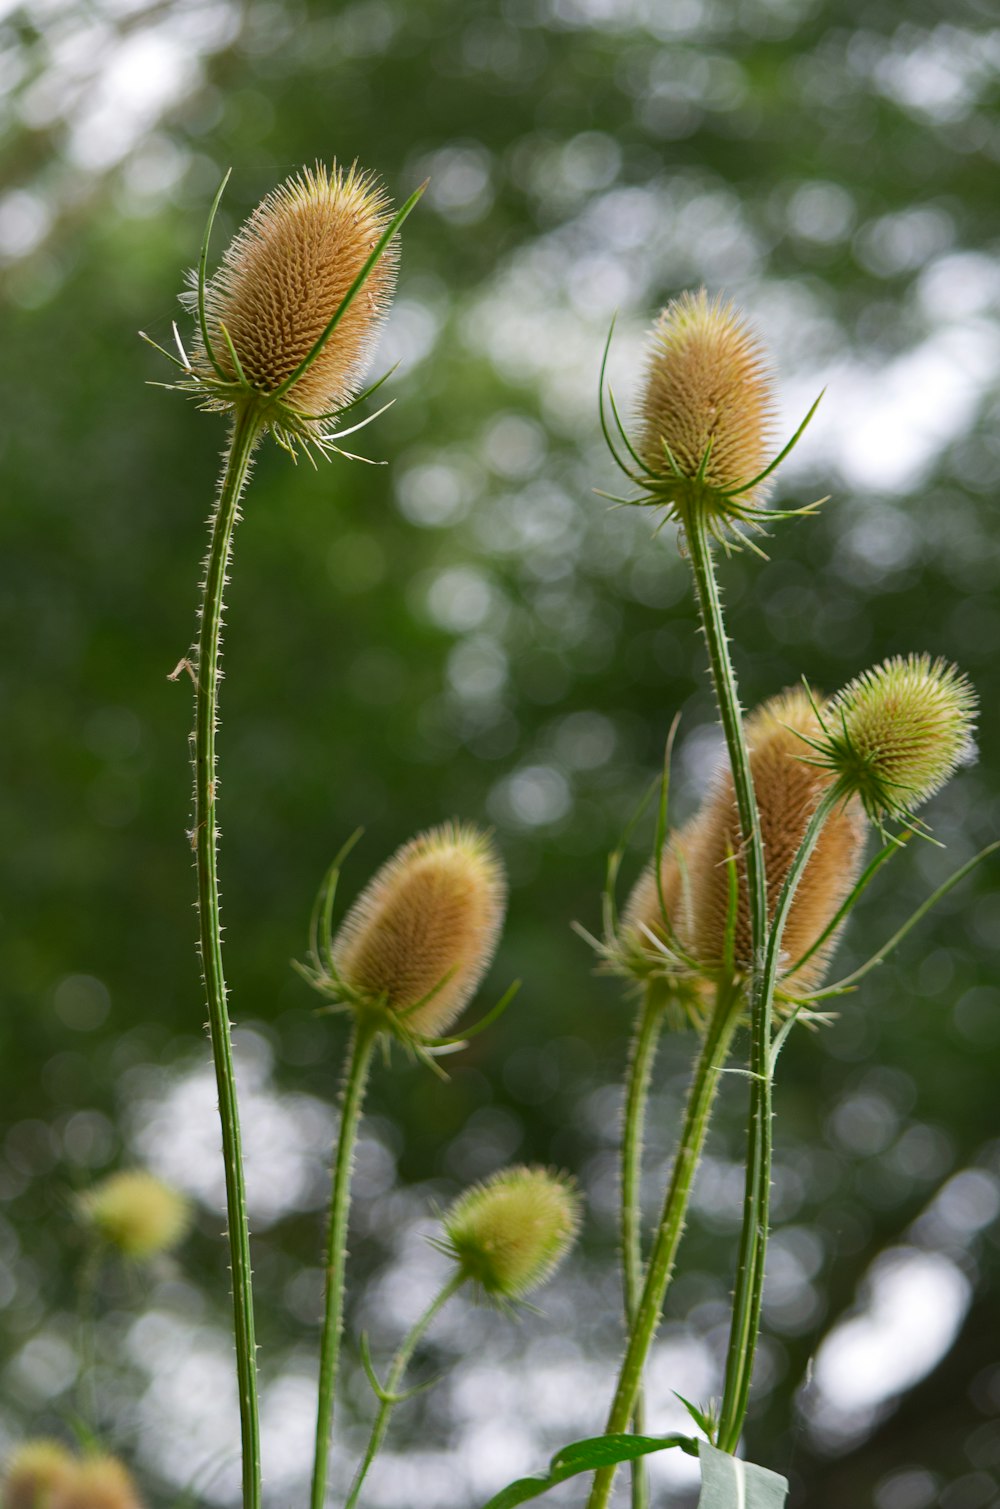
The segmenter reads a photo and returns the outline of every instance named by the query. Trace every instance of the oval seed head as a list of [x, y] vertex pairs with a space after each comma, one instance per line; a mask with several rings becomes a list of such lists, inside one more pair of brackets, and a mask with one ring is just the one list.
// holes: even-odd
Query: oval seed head
[[690, 853], [697, 840], [697, 822], [693, 819], [677, 832], [669, 835], [663, 847], [660, 864], [660, 887], [656, 884], [655, 860], [648, 864], [635, 883], [622, 913], [620, 931], [624, 960], [632, 962], [630, 972], [641, 974], [644, 967], [662, 965], [666, 956], [650, 938], [650, 934], [668, 949], [672, 946], [662, 912], [665, 908], [670, 931], [680, 944], [688, 946], [690, 926], [687, 874]]
[[55, 1493], [70, 1482], [77, 1466], [76, 1460], [62, 1444], [54, 1440], [39, 1439], [26, 1442], [11, 1455], [7, 1463], [2, 1485], [2, 1509], [52, 1509]]
[[86, 1458], [75, 1464], [72, 1478], [53, 1495], [50, 1509], [145, 1509], [130, 1473], [119, 1460], [111, 1456], [99, 1455]]
[[[807, 692], [793, 688], [764, 703], [747, 718], [745, 726], [762, 835], [767, 882], [768, 915], [772, 918], [783, 883], [814, 811], [831, 781], [829, 774], [804, 760], [810, 749], [803, 736], [816, 738], [821, 726]], [[745, 971], [752, 965], [748, 888], [732, 774], [727, 770], [702, 807], [698, 844], [690, 859], [692, 929], [695, 953], [706, 965], [722, 959], [729, 902], [729, 854], [736, 855], [738, 884], [734, 960]], [[857, 878], [865, 844], [866, 826], [859, 803], [850, 801], [832, 810], [801, 878], [784, 929], [781, 951], [789, 968], [812, 946], [838, 911]], [[786, 987], [806, 992], [818, 987], [837, 940], [834, 933], [797, 973], [783, 976]]]
[[437, 1037], [452, 1024], [474, 993], [494, 955], [504, 917], [507, 886], [502, 864], [489, 836], [471, 825], [445, 824], [409, 840], [379, 871], [345, 916], [334, 941], [333, 954], [338, 976], [361, 1002], [399, 1016], [404, 1030], [425, 1038]]
[[191, 1220], [190, 1206], [186, 1197], [151, 1174], [141, 1170], [129, 1170], [113, 1174], [77, 1197], [77, 1210], [84, 1223], [102, 1240], [115, 1247], [127, 1258], [146, 1259], [175, 1247], [187, 1233]]
[[875, 821], [888, 816], [906, 817], [937, 791], [974, 753], [973, 734], [977, 703], [975, 689], [955, 665], [925, 655], [896, 656], [859, 675], [834, 697], [824, 718], [825, 729], [818, 747], [824, 766], [838, 776], [845, 790], [856, 792]]
[[[274, 393], [293, 374], [318, 341], [392, 218], [392, 205], [375, 176], [335, 165], [329, 171], [318, 162], [314, 169], [305, 169], [268, 194], [230, 242], [218, 271], [205, 286], [206, 321], [214, 355], [229, 379], [238, 377], [220, 325], [225, 325], [249, 386], [263, 397]], [[399, 252], [394, 238], [313, 362], [288, 390], [284, 401], [309, 418], [340, 410], [357, 393], [394, 288]], [[210, 382], [213, 373], [199, 336], [193, 364]]]
[[543, 1168], [522, 1166], [502, 1171], [463, 1194], [446, 1213], [443, 1223], [447, 1247], [467, 1277], [481, 1285], [485, 1293], [507, 1299], [521, 1298], [549, 1277], [571, 1247], [580, 1225], [581, 1202], [569, 1177]]
[[[764, 348], [733, 303], [717, 295], [711, 302], [704, 288], [696, 294], [686, 293], [666, 306], [653, 327], [640, 406], [641, 427], [637, 449], [644, 462], [657, 477], [680, 484], [679, 507], [683, 513], [683, 481], [694, 483], [704, 462], [703, 485], [711, 495], [739, 487], [744, 504], [761, 500], [763, 484], [747, 492], [741, 488], [766, 468], [775, 419], [773, 378]], [[725, 513], [725, 504], [716, 500], [716, 508]]]

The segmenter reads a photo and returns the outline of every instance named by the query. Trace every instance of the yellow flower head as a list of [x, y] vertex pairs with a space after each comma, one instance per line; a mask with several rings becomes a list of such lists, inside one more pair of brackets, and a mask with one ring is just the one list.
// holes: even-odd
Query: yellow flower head
[[7, 1462], [2, 1482], [2, 1509], [53, 1509], [56, 1493], [69, 1483], [78, 1465], [70, 1452], [59, 1442], [46, 1439], [37, 1439], [26, 1442], [13, 1453]]
[[71, 1479], [57, 1491], [52, 1498], [51, 1509], [145, 1509], [130, 1474], [121, 1462], [112, 1456], [100, 1455], [86, 1458], [76, 1464]]
[[438, 1036], [450, 1026], [470, 999], [493, 958], [503, 921], [506, 901], [506, 883], [502, 864], [488, 835], [472, 826], [448, 823], [411, 839], [381, 868], [345, 916], [332, 945], [336, 973], [359, 1005], [391, 1012], [405, 1032], [426, 1038]]
[[187, 1233], [192, 1218], [187, 1197], [143, 1170], [130, 1170], [113, 1174], [77, 1197], [77, 1209], [82, 1220], [100, 1239], [115, 1247], [127, 1258], [146, 1259], [175, 1247]]
[[[808, 693], [793, 688], [764, 703], [746, 719], [746, 734], [761, 826], [767, 881], [768, 914], [772, 917], [783, 884], [812, 815], [832, 778], [802, 757], [809, 754], [803, 736], [816, 736], [821, 728]], [[700, 815], [699, 838], [690, 858], [692, 936], [694, 952], [703, 963], [714, 964], [721, 960], [729, 905], [728, 854], [736, 856], [738, 881], [735, 950], [737, 966], [748, 970], [752, 965], [748, 889], [732, 775], [727, 770], [705, 802]], [[784, 930], [782, 944], [787, 970], [812, 946], [832, 920], [858, 876], [867, 829], [859, 803], [852, 801], [836, 808], [828, 818], [799, 883]], [[806, 992], [818, 986], [837, 940], [832, 934], [798, 972], [784, 975], [784, 986]]]
[[580, 1225], [581, 1203], [570, 1178], [544, 1168], [520, 1166], [501, 1172], [462, 1195], [447, 1212], [443, 1222], [446, 1247], [467, 1276], [482, 1286], [485, 1293], [512, 1300], [523, 1296], [546, 1280], [568, 1252]]

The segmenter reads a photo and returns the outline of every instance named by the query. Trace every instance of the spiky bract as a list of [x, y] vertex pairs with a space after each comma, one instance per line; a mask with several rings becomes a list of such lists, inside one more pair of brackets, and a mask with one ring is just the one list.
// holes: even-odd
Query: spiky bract
[[70, 1482], [78, 1464], [71, 1454], [59, 1441], [40, 1438], [26, 1442], [14, 1451], [7, 1462], [2, 1482], [2, 1509], [52, 1509], [55, 1494]]
[[51, 1502], [51, 1509], [144, 1509], [132, 1476], [118, 1459], [107, 1455], [97, 1455], [80, 1460], [75, 1466], [71, 1478], [54, 1493]]
[[957, 667], [940, 658], [914, 654], [894, 657], [859, 675], [834, 697], [824, 717], [822, 735], [814, 745], [821, 766], [835, 774], [844, 790], [856, 793], [876, 822], [888, 817], [905, 818], [931, 797], [974, 752], [973, 733], [978, 701], [973, 686]]
[[[811, 697], [802, 689], [791, 689], [762, 704], [745, 721], [746, 735], [761, 827], [767, 880], [768, 915], [772, 917], [782, 887], [810, 819], [831, 782], [829, 774], [802, 759], [808, 752], [804, 737], [815, 737], [821, 728]], [[706, 800], [700, 814], [699, 843], [690, 855], [692, 940], [698, 958], [709, 965], [722, 957], [730, 904], [729, 855], [735, 859], [738, 884], [734, 952], [737, 967], [748, 971], [752, 964], [751, 935], [746, 870], [732, 776], [727, 770]], [[788, 970], [809, 950], [835, 916], [856, 880], [864, 849], [866, 825], [858, 802], [848, 800], [829, 815], [801, 878], [783, 931], [782, 952]], [[788, 992], [806, 992], [818, 986], [837, 940], [832, 934], [797, 973], [785, 974], [781, 987]]]
[[474, 826], [452, 823], [427, 831], [405, 844], [378, 872], [347, 913], [332, 946], [337, 981], [347, 988], [349, 1005], [387, 1014], [387, 1026], [418, 1038], [433, 1038], [447, 1029], [468, 1002], [492, 960], [502, 926], [506, 901], [506, 881], [501, 861], [489, 836]]
[[77, 1197], [77, 1208], [81, 1218], [97, 1237], [118, 1249], [124, 1256], [142, 1260], [171, 1249], [181, 1241], [190, 1226], [191, 1214], [189, 1202], [184, 1195], [146, 1171], [128, 1170], [113, 1174]]
[[544, 1168], [522, 1166], [504, 1170], [466, 1192], [450, 1207], [443, 1220], [446, 1247], [466, 1274], [490, 1295], [507, 1299], [519, 1299], [546, 1280], [567, 1253], [577, 1233], [581, 1215], [581, 1202], [569, 1177]]

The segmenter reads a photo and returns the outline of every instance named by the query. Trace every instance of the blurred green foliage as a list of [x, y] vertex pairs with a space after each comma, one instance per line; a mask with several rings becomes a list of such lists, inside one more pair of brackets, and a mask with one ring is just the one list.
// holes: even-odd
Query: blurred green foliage
[[[222, 426], [145, 383], [170, 377], [135, 331], [166, 341], [216, 182], [233, 165], [217, 247], [266, 190], [303, 162], [334, 156], [378, 169], [398, 199], [429, 174], [430, 191], [405, 230], [398, 306], [377, 360], [401, 360], [390, 412], [360, 438], [381, 467], [336, 462], [315, 472], [265, 448], [236, 540], [222, 696], [222, 879], [233, 1015], [241, 1028], [272, 1505], [299, 1501], [312, 1407], [320, 1211], [344, 1033], [291, 970], [324, 867], [355, 825], [367, 830], [343, 880], [347, 895], [410, 833], [450, 815], [494, 822], [513, 877], [509, 927], [489, 989], [526, 982], [504, 1021], [456, 1060], [448, 1087], [408, 1064], [376, 1073], [360, 1167], [353, 1317], [388, 1352], [412, 1311], [389, 1291], [422, 1281], [413, 1233], [429, 1208], [515, 1155], [574, 1169], [590, 1198], [585, 1257], [543, 1300], [548, 1319], [518, 1329], [474, 1310], [439, 1341], [451, 1381], [398, 1414], [397, 1453], [372, 1480], [372, 1504], [471, 1504], [603, 1420], [618, 1346], [613, 1153], [630, 1012], [568, 924], [596, 925], [604, 858], [657, 766], [671, 717], [682, 711], [677, 810], [689, 812], [719, 755], [700, 639], [676, 539], [643, 510], [609, 512], [591, 489], [615, 484], [596, 426], [596, 374], [611, 313], [621, 310], [611, 375], [627, 407], [638, 378], [643, 328], [666, 297], [700, 281], [734, 294], [775, 350], [791, 429], [822, 384], [830, 391], [778, 494], [797, 502], [832, 493], [819, 518], [782, 528], [766, 565], [744, 554], [721, 568], [741, 689], [750, 705], [803, 675], [830, 691], [883, 654], [924, 649], [959, 661], [979, 686], [982, 758], [927, 813], [948, 853], [911, 843], [854, 919], [840, 960], [862, 959], [947, 871], [996, 834], [1000, 807], [996, 497], [1000, 476], [999, 31], [989, 4], [834, 0], [466, 0], [119, 4], [46, 1], [4, 19], [1, 241], [5, 285], [0, 600], [4, 639], [0, 1232], [0, 1437], [56, 1427], [74, 1407], [75, 1282], [81, 1251], [68, 1196], [108, 1167], [145, 1158], [203, 1199], [198, 1231], [176, 1263], [148, 1275], [104, 1273], [99, 1380], [103, 1422], [166, 1505], [196, 1467], [205, 1502], [231, 1502], [225, 1450], [195, 1428], [229, 1386], [226, 1293], [187, 840], [189, 686], [167, 676], [187, 651]], [[1000, 907], [994, 865], [964, 886], [819, 1036], [793, 1036], [777, 1085], [776, 1234], [767, 1333], [747, 1440], [753, 1458], [790, 1475], [793, 1506], [976, 1509], [1000, 1499], [1000, 1256], [997, 1245]], [[734, 1074], [723, 1098], [650, 1391], [650, 1423], [672, 1429], [672, 1390], [716, 1389], [739, 1211], [746, 1084]], [[955, 1323], [889, 1399], [858, 1371], [857, 1417], [809, 1360], [875, 1279], [918, 1253], [929, 1283], [906, 1291], [904, 1330], [930, 1335], [950, 1293]], [[664, 1052], [650, 1138], [651, 1210], [668, 1160], [692, 1044], [678, 1038]], [[362, 1430], [370, 1406], [359, 1380], [345, 1422]], [[640, 829], [627, 878], [638, 872], [650, 834]]]

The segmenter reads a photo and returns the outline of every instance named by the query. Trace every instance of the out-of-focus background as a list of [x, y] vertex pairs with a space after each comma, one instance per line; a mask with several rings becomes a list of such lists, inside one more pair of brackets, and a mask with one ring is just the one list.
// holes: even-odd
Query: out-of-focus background
[[[494, 825], [512, 876], [509, 927], [483, 1000], [524, 979], [508, 1016], [452, 1063], [450, 1085], [403, 1061], [375, 1074], [358, 1163], [340, 1484], [363, 1442], [372, 1403], [356, 1357], [361, 1330], [385, 1359], [440, 1277], [433, 1209], [513, 1158], [573, 1169], [588, 1197], [585, 1242], [525, 1322], [457, 1304], [438, 1324], [417, 1376], [444, 1375], [437, 1389], [400, 1409], [368, 1498], [383, 1509], [470, 1509], [566, 1441], [601, 1429], [621, 1340], [614, 1228], [620, 1089], [632, 1008], [569, 925], [597, 926], [604, 859], [657, 766], [670, 720], [679, 711], [677, 812], [692, 810], [720, 755], [684, 561], [646, 510], [612, 512], [591, 490], [616, 484], [596, 426], [596, 377], [608, 322], [620, 311], [610, 371], [627, 409], [635, 396], [645, 326], [667, 297], [702, 283], [741, 302], [774, 352], [789, 433], [822, 385], [827, 395], [777, 494], [791, 504], [832, 494], [820, 517], [781, 528], [766, 564], [744, 554], [721, 568], [737, 666], [749, 705], [805, 675], [828, 691], [885, 654], [918, 648], [959, 660], [982, 692], [981, 758], [926, 813], [947, 850], [913, 842], [871, 892], [839, 956], [856, 964], [998, 827], [998, 485], [1000, 481], [1000, 27], [987, 0], [742, 0], [365, 0], [341, 6], [223, 0], [35, 0], [3, 9], [0, 243], [4, 288], [0, 550], [3, 884], [0, 1037], [0, 1442], [60, 1429], [77, 1408], [75, 1192], [117, 1165], [147, 1164], [197, 1200], [197, 1231], [172, 1260], [103, 1277], [97, 1394], [109, 1441], [135, 1464], [155, 1509], [191, 1484], [199, 1505], [235, 1504], [237, 1431], [214, 1099], [192, 935], [187, 684], [166, 679], [191, 640], [199, 563], [224, 426], [147, 383], [172, 375], [135, 331], [166, 341], [214, 188], [232, 165], [216, 248], [266, 191], [301, 164], [333, 157], [377, 168], [398, 200], [429, 174], [431, 187], [405, 229], [400, 289], [376, 369], [399, 360], [390, 412], [361, 438], [380, 465], [298, 466], [266, 447], [237, 538], [223, 689], [222, 881], [253, 1218], [268, 1506], [302, 1503], [312, 1434], [322, 1211], [345, 1031], [291, 970], [324, 867], [355, 826], [366, 828], [343, 881], [346, 896], [411, 832], [453, 815]], [[774, 1231], [748, 1453], [791, 1477], [793, 1509], [985, 1509], [1000, 1502], [1000, 1008], [996, 866], [963, 885], [818, 1035], [797, 1032], [780, 1061]], [[740, 1205], [747, 1082], [728, 1078], [649, 1378], [650, 1429], [683, 1426], [674, 1390], [700, 1401], [718, 1391]], [[662, 1051], [651, 1115], [649, 1212], [665, 1178], [694, 1042], [678, 1035]], [[657, 1505], [692, 1504], [690, 1464], [666, 1455], [653, 1466]], [[651, 842], [641, 825], [624, 866], [629, 885]]]

